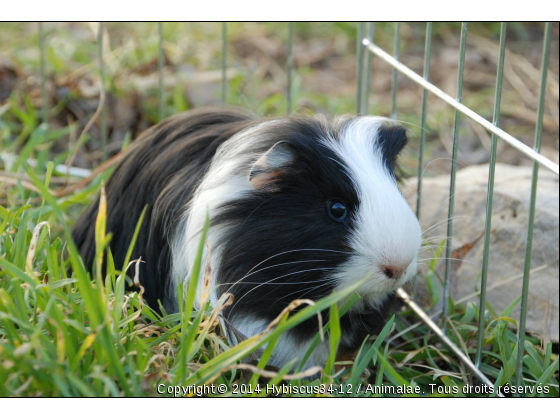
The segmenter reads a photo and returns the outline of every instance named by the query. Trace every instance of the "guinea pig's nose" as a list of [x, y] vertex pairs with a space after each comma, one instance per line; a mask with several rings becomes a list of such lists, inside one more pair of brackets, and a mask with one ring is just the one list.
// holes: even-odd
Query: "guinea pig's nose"
[[396, 279], [400, 278], [402, 274], [403, 274], [407, 267], [408, 266], [388, 265], [382, 265], [381, 270], [386, 277], [390, 279]]

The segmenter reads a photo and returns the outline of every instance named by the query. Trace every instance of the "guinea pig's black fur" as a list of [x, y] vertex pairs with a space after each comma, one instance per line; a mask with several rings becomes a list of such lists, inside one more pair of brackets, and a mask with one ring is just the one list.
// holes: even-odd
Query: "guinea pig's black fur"
[[[368, 334], [375, 334], [386, 323], [388, 302], [395, 289], [414, 276], [421, 235], [417, 221], [397, 187], [394, 172], [397, 156], [407, 142], [405, 129], [386, 119], [375, 117], [342, 118], [330, 123], [320, 118], [294, 117], [259, 119], [242, 112], [222, 109], [194, 110], [171, 117], [142, 134], [133, 144], [107, 183], [107, 230], [113, 234], [110, 247], [117, 268], [122, 266], [138, 220], [145, 205], [147, 210], [132, 257], [142, 259], [139, 279], [145, 290], [144, 297], [149, 306], [157, 310], [160, 301], [168, 312], [177, 310], [176, 287], [179, 281], [188, 281], [204, 220], [208, 211], [211, 223], [208, 239], [211, 246], [212, 286], [211, 299], [213, 303], [225, 292], [233, 293], [235, 301], [223, 314], [232, 326], [247, 337], [261, 331], [294, 299], [317, 300], [368, 275], [373, 279], [358, 291], [364, 298], [341, 321], [342, 331], [341, 350], [354, 351]], [[272, 360], [279, 365], [303, 354], [319, 328], [315, 317], [296, 327], [281, 340]], [[94, 227], [98, 204], [97, 199], [76, 223], [73, 234], [87, 267], [92, 268], [95, 251]], [[308, 363], [324, 362], [328, 349], [320, 346]]]
[[[133, 254], [133, 259], [141, 257], [145, 263], [140, 265], [140, 282], [145, 288], [144, 299], [151, 308], [159, 310], [158, 300], [163, 301], [171, 265], [170, 238], [181, 216], [181, 211], [191, 199], [194, 190], [206, 171], [218, 147], [225, 141], [253, 122], [247, 114], [230, 110], [222, 110], [218, 112], [196, 110], [188, 113], [176, 115], [147, 130], [135, 141], [127, 152], [126, 158], [117, 166], [106, 185], [107, 207], [107, 231], [113, 234], [110, 246], [116, 267], [122, 266], [142, 210], [147, 206], [144, 222], [140, 229]], [[74, 240], [79, 248], [86, 267], [91, 268], [95, 254], [95, 224], [99, 203], [98, 197], [76, 223], [73, 232]]]

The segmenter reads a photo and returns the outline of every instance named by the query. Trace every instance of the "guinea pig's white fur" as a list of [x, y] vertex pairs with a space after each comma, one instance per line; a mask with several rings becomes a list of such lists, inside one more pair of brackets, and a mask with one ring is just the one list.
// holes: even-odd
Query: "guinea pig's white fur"
[[[349, 241], [354, 251], [348, 261], [331, 273], [332, 278], [336, 280], [336, 289], [343, 288], [370, 275], [370, 280], [357, 291], [363, 298], [354, 309], [367, 305], [377, 307], [393, 292], [412, 278], [417, 270], [417, 256], [421, 242], [421, 230], [416, 217], [399, 190], [394, 176], [384, 163], [381, 151], [376, 145], [379, 130], [383, 126], [394, 124], [391, 120], [379, 117], [358, 117], [343, 125], [337, 139], [327, 137], [318, 139], [336, 154], [336, 159], [351, 179], [360, 201], [359, 209], [354, 216], [355, 230]], [[195, 260], [202, 227], [207, 216], [212, 220], [218, 208], [228, 201], [253, 192], [254, 188], [249, 181], [249, 172], [264, 150], [259, 145], [264, 134], [286, 122], [282, 118], [263, 122], [240, 132], [221, 145], [213, 159], [208, 171], [197, 188], [192, 200], [184, 211], [178, 230], [171, 243], [172, 269], [164, 305], [169, 310], [176, 308], [175, 293], [179, 281], [187, 281]], [[273, 354], [272, 363], [281, 366], [293, 359], [302, 357], [311, 341], [298, 339], [285, 334], [280, 340]], [[214, 245], [220, 243], [227, 226], [212, 226], [209, 231], [208, 241], [212, 247], [211, 256], [212, 275], [210, 300], [214, 305], [219, 297], [216, 292], [220, 273], [218, 268], [222, 250]], [[263, 331], [269, 322], [247, 315], [242, 317], [235, 317], [230, 321], [235, 328], [247, 337]], [[408, 267], [396, 282], [383, 274], [377, 267], [388, 265], [404, 265]], [[329, 353], [328, 343], [321, 343], [305, 366], [324, 363]], [[202, 290], [202, 281], [199, 280], [196, 295], [199, 303]]]

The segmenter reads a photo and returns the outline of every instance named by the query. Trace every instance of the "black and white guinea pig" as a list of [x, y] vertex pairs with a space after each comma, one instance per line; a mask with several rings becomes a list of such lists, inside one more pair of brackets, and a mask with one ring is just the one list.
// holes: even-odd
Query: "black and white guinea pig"
[[[168, 313], [177, 311], [176, 287], [180, 281], [187, 281], [196, 256], [201, 233], [208, 211], [211, 222], [208, 238], [211, 249], [212, 284], [211, 301], [215, 303], [224, 292], [231, 292], [236, 299], [224, 314], [230, 325], [247, 337], [260, 332], [294, 299], [316, 300], [371, 275], [369, 281], [358, 291], [363, 299], [342, 320], [341, 350], [350, 352], [359, 347], [367, 334], [375, 333], [386, 323], [388, 298], [415, 275], [421, 238], [420, 224], [398, 188], [394, 171], [397, 156], [407, 142], [406, 130], [392, 121], [381, 117], [343, 117], [330, 122], [318, 117], [285, 117], [259, 119], [237, 111], [206, 109], [176, 115], [147, 130], [133, 144], [108, 181], [106, 188], [108, 211], [107, 230], [114, 234], [110, 246], [116, 265], [122, 265], [137, 222], [144, 207], [148, 208], [132, 257], [142, 257], [140, 280], [146, 290], [144, 297], [152, 308], [157, 309], [159, 299]], [[280, 366], [296, 357], [302, 357], [319, 328], [315, 317], [300, 325], [280, 339], [271, 363]], [[88, 267], [92, 266], [94, 255], [94, 222], [98, 207], [97, 201], [84, 214], [75, 226], [74, 237]], [[328, 354], [328, 342], [320, 345], [309, 360], [308, 365], [324, 362]], [[201, 296], [202, 284], [199, 280], [197, 302]]]

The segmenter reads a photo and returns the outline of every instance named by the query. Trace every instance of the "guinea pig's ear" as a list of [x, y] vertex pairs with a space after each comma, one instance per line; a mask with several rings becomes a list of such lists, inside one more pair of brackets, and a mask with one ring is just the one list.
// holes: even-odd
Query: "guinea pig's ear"
[[391, 124], [385, 124], [379, 128], [377, 143], [383, 155], [386, 165], [391, 169], [393, 169], [395, 165], [397, 157], [408, 141], [407, 137], [406, 130], [403, 126]]
[[281, 141], [275, 144], [256, 161], [250, 172], [249, 181], [254, 188], [258, 190], [268, 187], [270, 188], [275, 181], [283, 175], [286, 169], [295, 159], [296, 154], [293, 148], [288, 142]]

